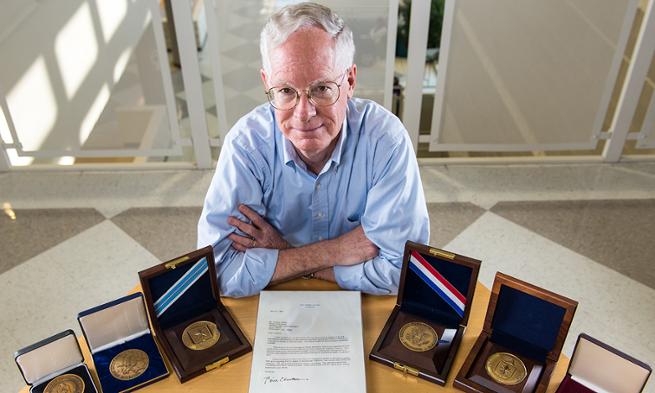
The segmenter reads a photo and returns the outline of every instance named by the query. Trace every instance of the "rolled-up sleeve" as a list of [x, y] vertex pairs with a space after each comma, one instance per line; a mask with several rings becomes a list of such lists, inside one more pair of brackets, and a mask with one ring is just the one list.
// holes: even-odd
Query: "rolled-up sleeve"
[[244, 235], [228, 224], [228, 216], [234, 216], [244, 221], [248, 221], [238, 210], [239, 204], [245, 204], [262, 216], [266, 213], [262, 200], [264, 183], [266, 176], [263, 162], [257, 159], [257, 151], [249, 151], [241, 146], [228, 135], [221, 152], [215, 173], [205, 199], [202, 213], [198, 223], [198, 248], [213, 245], [220, 295], [238, 297], [254, 295], [262, 290], [270, 281], [276, 266], [278, 257], [278, 249], [250, 249], [245, 252], [240, 252], [231, 247], [232, 241], [227, 237], [234, 232]]
[[405, 131], [394, 141], [382, 141], [376, 150], [373, 168], [373, 184], [368, 193], [364, 212], [361, 218], [361, 224], [367, 237], [379, 248], [379, 255], [371, 260], [352, 266], [334, 266], [336, 282], [341, 288], [373, 294], [395, 294], [398, 290], [405, 242], [409, 240], [420, 243], [427, 243], [429, 239], [429, 219], [417, 161], [409, 138]]

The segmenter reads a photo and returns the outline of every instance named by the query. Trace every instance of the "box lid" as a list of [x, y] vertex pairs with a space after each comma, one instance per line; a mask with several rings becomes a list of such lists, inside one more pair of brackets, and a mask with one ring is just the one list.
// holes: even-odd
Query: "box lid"
[[597, 392], [626, 393], [638, 393], [642, 391], [652, 371], [648, 365], [584, 333], [579, 335], [569, 366], [568, 372], [574, 380]]
[[188, 320], [195, 316], [216, 308], [224, 309], [220, 299], [216, 277], [212, 246], [207, 247], [153, 267], [139, 273], [142, 289], [147, 301], [147, 307], [154, 325], [166, 328]]
[[494, 281], [483, 330], [489, 334], [492, 341], [523, 354], [534, 359], [544, 360], [548, 358], [554, 361], [558, 359], [578, 303], [575, 301], [525, 282], [505, 274], [498, 272]]
[[480, 266], [480, 261], [436, 248], [408, 241], [405, 247], [397, 304], [403, 309], [431, 320], [438, 321], [448, 326], [467, 325]]
[[84, 359], [77, 339], [73, 330], [69, 329], [19, 350], [14, 354], [15, 360], [26, 383], [30, 385], [58, 372], [83, 363]]
[[78, 320], [92, 354], [101, 351], [106, 348], [125, 342], [150, 332], [144, 301], [142, 293], [135, 293], [78, 313]]

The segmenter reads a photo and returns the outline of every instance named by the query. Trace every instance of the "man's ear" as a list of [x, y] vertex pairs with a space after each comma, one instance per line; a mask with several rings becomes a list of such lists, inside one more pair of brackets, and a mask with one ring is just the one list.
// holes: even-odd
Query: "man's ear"
[[260, 69], [260, 74], [264, 87], [265, 90], [268, 90], [269, 87], [268, 86], [267, 78], [264, 68]]
[[357, 67], [354, 63], [350, 68], [348, 72], [347, 80], [348, 84], [348, 89], [347, 94], [349, 99], [353, 97], [356, 84], [357, 71]]

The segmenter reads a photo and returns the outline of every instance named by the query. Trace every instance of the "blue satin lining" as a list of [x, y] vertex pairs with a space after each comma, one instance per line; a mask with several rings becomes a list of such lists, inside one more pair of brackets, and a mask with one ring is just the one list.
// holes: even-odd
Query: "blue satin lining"
[[[104, 393], [116, 393], [159, 377], [166, 374], [167, 370], [151, 334], [146, 334], [123, 344], [92, 354], [97, 373]], [[137, 378], [127, 381], [120, 380], [113, 377], [109, 370], [110, 363], [115, 356], [128, 349], [139, 349], [145, 352], [149, 358], [149, 365], [145, 372]]]

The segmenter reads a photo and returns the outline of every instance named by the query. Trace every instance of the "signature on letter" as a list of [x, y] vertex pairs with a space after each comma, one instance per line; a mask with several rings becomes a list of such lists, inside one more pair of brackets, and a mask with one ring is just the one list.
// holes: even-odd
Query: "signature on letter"
[[265, 376], [264, 379], [264, 385], [271, 383], [283, 383], [298, 382], [307, 381], [311, 380], [309, 378], [289, 377], [275, 377]]

